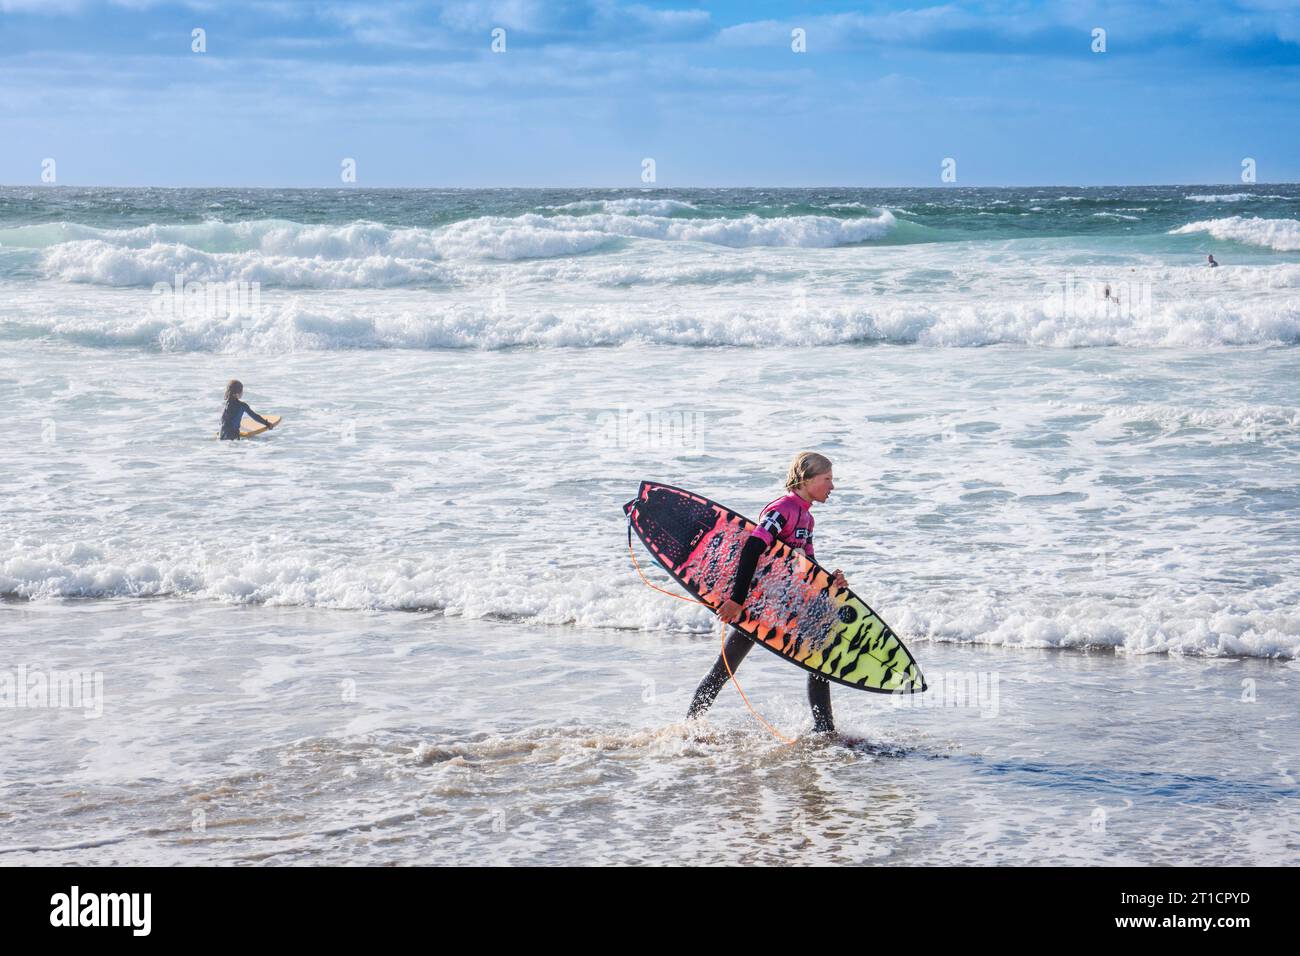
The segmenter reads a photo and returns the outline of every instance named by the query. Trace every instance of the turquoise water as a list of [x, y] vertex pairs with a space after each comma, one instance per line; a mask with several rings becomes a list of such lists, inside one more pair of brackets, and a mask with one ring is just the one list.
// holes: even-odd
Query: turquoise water
[[879, 209], [892, 209], [901, 222], [895, 234], [868, 241], [881, 243], [1081, 237], [1152, 240], [1192, 221], [1230, 216], [1300, 219], [1300, 187], [1291, 184], [1136, 187], [1102, 187], [842, 189], [542, 189], [438, 190], [317, 189], [313, 190], [41, 188], [0, 187], [0, 229], [16, 225], [73, 223], [117, 229], [164, 223], [179, 224], [281, 220], [309, 224], [335, 224], [362, 220], [397, 226], [433, 228], [480, 217], [556, 216], [599, 213], [618, 201], [666, 204], [661, 213], [680, 219], [738, 219], [749, 215], [771, 220], [814, 215], [848, 221], [870, 217]]

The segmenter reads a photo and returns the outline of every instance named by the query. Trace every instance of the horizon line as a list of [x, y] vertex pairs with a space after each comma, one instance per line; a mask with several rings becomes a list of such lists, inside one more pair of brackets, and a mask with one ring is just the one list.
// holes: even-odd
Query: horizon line
[[1241, 189], [1298, 186], [1300, 182], [1278, 181], [1248, 183], [1206, 182], [1131, 183], [1082, 184], [1068, 183], [1045, 185], [1018, 184], [1000, 185], [947, 184], [927, 186], [850, 185], [846, 184], [824, 185], [664, 185], [616, 186], [588, 184], [535, 186], [513, 185], [457, 186], [367, 185], [352, 184], [330, 185], [235, 185], [227, 184], [161, 185], [72, 184], [58, 183], [0, 183], [0, 189], [159, 189], [176, 190], [199, 189], [316, 190], [352, 191], [381, 190], [468, 191], [497, 190], [631, 190], [647, 192], [662, 190], [697, 190], [814, 189], [847, 190], [882, 189], [920, 189], [950, 191], [970, 189], [1066, 189], [1236, 187]]

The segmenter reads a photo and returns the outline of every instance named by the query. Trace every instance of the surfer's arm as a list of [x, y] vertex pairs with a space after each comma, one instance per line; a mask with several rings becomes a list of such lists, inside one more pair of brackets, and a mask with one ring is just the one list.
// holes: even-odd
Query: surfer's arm
[[245, 403], [243, 406], [243, 412], [244, 414], [260, 424], [269, 428], [273, 427], [270, 422], [255, 412]]
[[751, 534], [743, 547], [731, 593], [731, 600], [739, 604], [743, 604], [747, 596], [758, 561], [761, 556], [768, 546], [767, 542], [757, 535]]
[[729, 600], [725, 601], [719, 609], [719, 615], [725, 623], [732, 623], [739, 618], [742, 606], [747, 596], [759, 559], [770, 543], [756, 534], [751, 534], [744, 545], [738, 565]]

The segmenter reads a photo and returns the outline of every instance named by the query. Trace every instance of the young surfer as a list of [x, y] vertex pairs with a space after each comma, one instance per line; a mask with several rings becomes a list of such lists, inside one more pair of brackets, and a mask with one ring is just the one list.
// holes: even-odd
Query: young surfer
[[222, 412], [220, 440], [239, 440], [241, 436], [240, 425], [245, 415], [268, 428], [274, 428], [273, 424], [253, 411], [242, 399], [243, 387], [241, 381], [232, 379], [225, 388], [225, 404]]
[[[745, 542], [739, 562], [730, 598], [721, 605], [717, 614], [725, 623], [732, 624], [739, 619], [760, 557], [777, 540], [805, 553], [810, 558], [814, 558], [812, 503], [826, 501], [834, 487], [831, 461], [820, 454], [803, 451], [791, 464], [785, 485], [788, 494], [769, 503], [763, 510], [757, 526]], [[728, 666], [734, 672], [754, 644], [753, 640], [734, 627], [727, 638], [723, 652], [699, 686], [689, 709], [688, 718], [698, 717], [708, 709], [729, 677]], [[834, 734], [829, 682], [819, 675], [809, 674], [808, 694], [816, 733]], [[848, 587], [843, 574], [837, 569], [833, 578], [839, 587]]]

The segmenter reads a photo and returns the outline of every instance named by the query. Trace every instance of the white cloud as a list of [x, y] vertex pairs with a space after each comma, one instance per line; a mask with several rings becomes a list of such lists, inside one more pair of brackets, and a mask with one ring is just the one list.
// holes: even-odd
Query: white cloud
[[62, 15], [74, 12], [82, 6], [82, 0], [0, 0], [0, 13], [39, 13], [55, 15]]
[[895, 11], [881, 16], [851, 13], [790, 18], [786, 21], [764, 20], [727, 27], [719, 32], [719, 42], [736, 46], [761, 46], [788, 42], [792, 30], [797, 27], [807, 29], [810, 47], [815, 45], [825, 49], [851, 42], [867, 40], [883, 42], [914, 42], [941, 33], [979, 26], [981, 19], [955, 6], [945, 5], [912, 10]]
[[537, 0], [458, 0], [444, 5], [440, 13], [440, 20], [449, 27], [467, 32], [477, 30], [487, 31], [495, 27], [532, 31], [539, 31], [548, 26], [547, 5]]
[[710, 21], [710, 14], [704, 10], [657, 10], [637, 4], [615, 10], [617, 14], [630, 16], [640, 23], [664, 32], [695, 31], [706, 27]]

